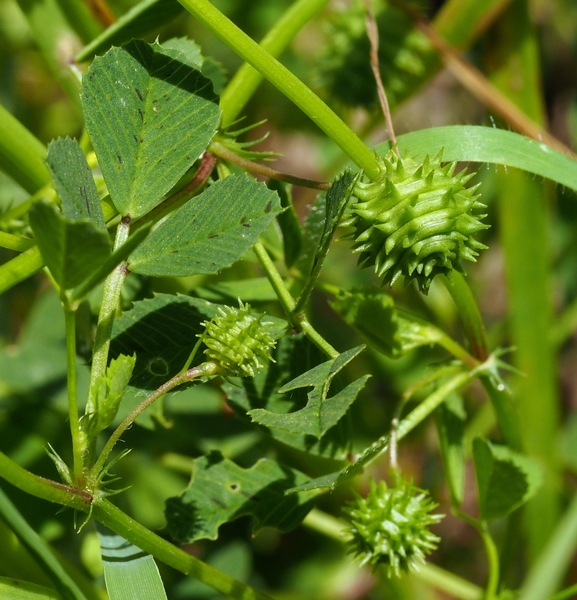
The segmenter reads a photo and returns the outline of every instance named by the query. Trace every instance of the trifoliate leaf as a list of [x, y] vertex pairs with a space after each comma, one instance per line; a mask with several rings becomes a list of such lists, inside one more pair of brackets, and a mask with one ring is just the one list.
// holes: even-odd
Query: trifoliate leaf
[[495, 445], [482, 438], [476, 438], [473, 443], [473, 452], [479, 497], [480, 515], [483, 520], [491, 520], [505, 516], [523, 504], [533, 496], [542, 483], [542, 474], [537, 464], [530, 458], [515, 452], [504, 446]]
[[307, 477], [299, 472], [269, 459], [261, 459], [252, 467], [245, 469], [224, 458], [218, 452], [193, 460], [193, 473], [189, 486], [180, 497], [169, 498], [166, 503], [167, 528], [172, 537], [182, 543], [203, 539], [217, 539], [219, 526], [248, 514], [254, 518], [253, 534], [265, 527], [273, 527], [285, 533], [298, 525], [314, 505], [317, 492], [310, 492], [297, 495], [285, 496], [283, 490], [305, 481]]

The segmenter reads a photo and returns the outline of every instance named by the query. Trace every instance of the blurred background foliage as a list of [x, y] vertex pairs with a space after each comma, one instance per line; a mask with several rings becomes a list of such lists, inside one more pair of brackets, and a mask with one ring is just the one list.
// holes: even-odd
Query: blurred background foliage
[[[217, 386], [205, 385], [173, 394], [147, 413], [124, 437], [127, 446], [135, 449], [116, 469], [129, 490], [116, 498], [119, 505], [148, 527], [162, 530], [164, 500], [179, 493], [188, 481], [190, 458], [216, 449], [246, 467], [263, 455], [283, 457], [312, 476], [331, 470], [326, 459], [315, 459], [275, 443], [234, 415]], [[44, 448], [48, 442], [63, 456], [69, 458], [63, 319], [57, 298], [41, 273], [0, 296], [0, 437], [2, 450], [27, 469], [51, 478], [57, 477]], [[441, 598], [416, 579], [386, 580], [356, 567], [339, 544], [303, 527], [285, 536], [267, 529], [252, 539], [247, 518], [222, 526], [219, 541], [194, 544], [189, 550], [231, 574], [258, 587], [282, 591], [281, 598], [347, 599], [366, 598]], [[50, 58], [50, 15], [72, 14], [66, 0], [0, 0], [0, 102], [44, 143], [59, 136], [82, 137], [82, 117], [73, 92], [75, 78], [63, 78], [61, 67]], [[410, 19], [391, 5], [375, 2], [382, 37], [380, 57], [397, 133], [449, 124], [477, 124], [508, 127], [442, 65], [428, 39], [411, 27]], [[360, 3], [334, 0], [319, 17], [305, 27], [281, 60], [373, 145], [386, 139], [371, 77]], [[555, 358], [555, 392], [560, 426], [555, 437], [562, 466], [562, 505], [575, 487], [577, 471], [577, 276], [577, 199], [572, 191], [547, 185], [546, 198], [551, 271], [549, 285], [555, 318], [549, 332]], [[575, 147], [577, 129], [577, 3], [571, 0], [534, 0], [527, 4], [538, 54], [538, 94], [550, 132], [570, 148]], [[344, 166], [343, 157], [306, 117], [268, 83], [263, 83], [244, 111], [245, 123], [267, 121], [249, 134], [254, 138], [269, 135], [257, 148], [281, 153], [274, 168], [314, 179], [330, 179]], [[354, 433], [354, 450], [361, 449], [386, 431], [400, 394], [435, 362], [446, 358], [444, 352], [423, 348], [395, 361], [371, 350], [354, 362], [350, 380], [370, 371], [373, 375], [349, 416]], [[468, 279], [484, 315], [492, 347], [511, 345], [511, 323], [497, 205], [503, 173], [493, 166], [476, 165], [483, 200], [489, 207], [490, 228], [480, 239], [489, 246], [475, 265], [467, 265]], [[71, 510], [56, 514], [54, 507], [3, 485], [29, 522], [87, 577], [101, 577], [97, 541], [89, 527], [79, 536], [71, 529]], [[153, 280], [132, 274], [122, 296], [125, 307], [156, 292], [181, 292], [227, 303], [236, 302], [235, 280], [262, 275], [251, 256], [216, 276]], [[434, 529], [443, 539], [432, 561], [482, 586], [486, 574], [482, 546], [475, 532], [463, 522], [449, 516]], [[405, 472], [433, 493], [445, 514], [450, 513], [434, 424], [430, 422], [410, 435], [400, 448], [400, 462]], [[507, 10], [525, 10], [525, 1], [499, 2], [473, 43], [464, 43], [466, 59], [489, 75], [499, 70], [494, 40], [516, 39]], [[254, 39], [260, 39], [292, 3], [288, 0], [217, 0], [213, 3]], [[241, 61], [182, 10], [169, 22], [149, 32], [147, 40], [189, 36], [232, 77]], [[435, 322], [459, 338], [458, 316], [444, 287], [434, 284], [426, 301], [414, 288], [394, 287], [395, 302]], [[348, 288], [376, 282], [372, 272], [358, 270], [347, 243], [335, 243], [329, 255], [321, 280]], [[342, 351], [361, 342], [337, 316], [320, 291], [314, 295], [310, 315], [329, 342]], [[94, 16], [91, 31], [70, 30], [70, 38], [60, 41], [76, 50], [137, 3], [130, 0], [93, 1], [85, 5]], [[0, 548], [14, 548], [0, 563], [0, 574], [46, 583], [1, 521]], [[492, 435], [495, 420], [479, 386], [473, 386], [465, 392], [468, 441], [477, 433]], [[161, 566], [170, 599], [215, 598], [212, 591]], [[98, 299], [97, 292], [83, 312], [78, 362], [81, 389], [87, 388], [87, 355]], [[27, 199], [29, 194], [0, 172], [0, 212], [5, 213]], [[302, 221], [316, 198], [313, 191], [295, 187], [293, 202]], [[272, 314], [281, 314], [269, 293], [256, 290], [242, 298]], [[321, 499], [321, 508], [335, 515], [351, 490], [340, 490]], [[512, 558], [503, 573], [511, 587], [520, 585], [521, 559]], [[433, 21], [450, 2], [423, 0], [418, 8]], [[464, 510], [475, 511], [474, 482], [469, 472]], [[388, 468], [385, 461], [371, 468], [373, 476], [384, 477]], [[139, 399], [124, 401], [117, 423]], [[26, 231], [26, 221], [10, 220], [12, 229]], [[0, 263], [16, 254], [0, 248]], [[564, 583], [577, 582], [577, 564]], [[498, 521], [495, 534], [498, 540], [507, 534]], [[367, 490], [362, 477], [357, 488]]]

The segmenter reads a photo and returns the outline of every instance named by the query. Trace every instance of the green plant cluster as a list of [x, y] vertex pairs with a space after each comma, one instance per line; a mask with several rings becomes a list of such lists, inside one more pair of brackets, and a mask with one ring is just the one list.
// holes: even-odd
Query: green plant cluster
[[[0, 93], [0, 545], [10, 549], [0, 563], [0, 598], [97, 600], [211, 598], [216, 594], [246, 600], [276, 597], [345, 600], [353, 588], [365, 598], [430, 598], [438, 592], [460, 599], [562, 600], [576, 592], [569, 566], [577, 544], [577, 499], [573, 483], [577, 429], [557, 384], [557, 365], [571, 364], [572, 336], [577, 324], [574, 239], [577, 162], [541, 125], [537, 36], [525, 0], [447, 0], [442, 7], [358, 0], [334, 7], [326, 0], [220, 3], [201, 0], [143, 0], [131, 6], [116, 1], [35, 3], [13, 0], [0, 6], [0, 44], [7, 43], [0, 76], [13, 82]], [[377, 54], [385, 92], [393, 108], [433, 78], [442, 60], [468, 90], [528, 136], [492, 126], [451, 124], [408, 132], [374, 147], [367, 144], [380, 121], [370, 54]], [[314, 60], [303, 48], [306, 27], [330, 31]], [[559, 214], [552, 212], [545, 178], [559, 185]], [[299, 135], [290, 137], [273, 115], [285, 111]], [[317, 95], [303, 79], [320, 60]], [[367, 35], [372, 11], [380, 35], [378, 51]], [[272, 159], [285, 151], [295, 165], [282, 172]], [[501, 299], [502, 275], [490, 272], [503, 263], [508, 303]], [[459, 52], [462, 48], [487, 72], [482, 76]], [[553, 315], [551, 284], [562, 313]], [[481, 163], [474, 174], [459, 163]], [[572, 10], [560, 2], [556, 18]]]

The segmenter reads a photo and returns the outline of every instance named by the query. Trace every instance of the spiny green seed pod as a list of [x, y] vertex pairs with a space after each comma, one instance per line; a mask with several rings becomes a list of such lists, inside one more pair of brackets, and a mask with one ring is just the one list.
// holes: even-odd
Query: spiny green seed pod
[[380, 564], [388, 566], [388, 576], [394, 575], [399, 576], [401, 571], [408, 572], [410, 567], [418, 570], [418, 564], [425, 564], [425, 555], [436, 549], [440, 538], [429, 531], [428, 527], [439, 522], [444, 516], [428, 514], [437, 506], [430, 498], [426, 491], [418, 489], [409, 481], [400, 478], [394, 486], [389, 488], [383, 480], [377, 484], [371, 479], [369, 495], [365, 498], [358, 496], [355, 503], [345, 509], [351, 524], [348, 543], [349, 551], [355, 554], [362, 565], [369, 564], [374, 568]]
[[202, 323], [206, 328], [202, 336], [207, 348], [204, 353], [211, 359], [219, 364], [223, 370], [223, 374], [242, 377], [253, 376], [264, 366], [267, 361], [273, 360], [268, 351], [275, 346], [277, 341], [270, 335], [274, 326], [272, 322], [263, 320], [264, 315], [254, 316], [249, 305], [239, 302], [239, 308], [229, 307], [219, 308], [219, 314], [210, 321]]
[[402, 159], [392, 150], [385, 158], [377, 157], [382, 171], [374, 181], [357, 183], [354, 194], [360, 201], [352, 204], [342, 226], [354, 226], [354, 231], [341, 238], [355, 241], [353, 252], [360, 253], [359, 264], [373, 267], [385, 284], [392, 284], [403, 275], [407, 284], [415, 278], [421, 291], [426, 294], [434, 277], [439, 274], [449, 275], [453, 269], [463, 272], [459, 260], [475, 261], [479, 250], [487, 247], [473, 238], [474, 234], [488, 227], [480, 221], [487, 215], [473, 213], [477, 209], [486, 208], [474, 193], [479, 185], [466, 189], [465, 185], [474, 174], [454, 173], [456, 162], [441, 166], [442, 151], [432, 160], [427, 156], [423, 163], [416, 162], [406, 154]]

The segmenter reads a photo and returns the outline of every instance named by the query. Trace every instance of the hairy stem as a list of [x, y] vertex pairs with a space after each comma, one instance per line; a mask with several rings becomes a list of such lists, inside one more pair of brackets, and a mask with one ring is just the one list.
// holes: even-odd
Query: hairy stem
[[39, 498], [83, 511], [87, 511], [89, 506], [93, 499], [89, 492], [38, 476], [30, 472], [23, 468], [0, 451], [0, 476], [19, 489], [34, 496]]
[[195, 379], [202, 376], [209, 376], [217, 374], [218, 370], [218, 364], [211, 362], [206, 362], [198, 366], [179, 373], [161, 386], [153, 392], [124, 419], [109, 438], [93, 468], [91, 473], [99, 474], [103, 468], [112, 450], [122, 435], [140, 414], [154, 402], [158, 399], [177, 386]]
[[[107, 363], [113, 324], [118, 307], [122, 285], [127, 274], [125, 264], [121, 263], [107, 278], [105, 282], [102, 302], [99, 315], [95, 337], [88, 397], [85, 414], [93, 414], [96, 410], [95, 398], [99, 379], [106, 374]], [[120, 247], [128, 237], [130, 222], [128, 218], [123, 218], [117, 228], [114, 250]]]
[[239, 156], [218, 142], [212, 142], [209, 148], [209, 151], [219, 157], [232, 163], [240, 166], [249, 172], [295, 185], [308, 188], [322, 190], [328, 190], [330, 184], [327, 182], [317, 181], [299, 177], [294, 175], [275, 170], [268, 166], [245, 159]]

